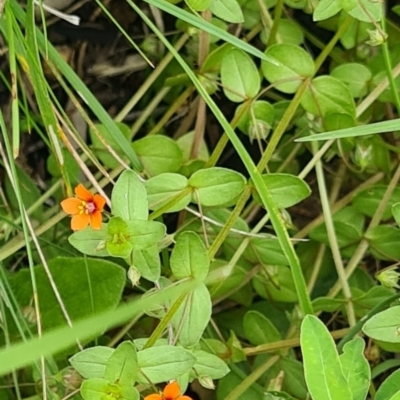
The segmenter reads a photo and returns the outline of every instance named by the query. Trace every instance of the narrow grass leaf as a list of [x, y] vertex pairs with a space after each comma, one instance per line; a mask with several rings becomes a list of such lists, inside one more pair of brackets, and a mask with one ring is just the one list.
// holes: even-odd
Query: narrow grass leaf
[[393, 119], [388, 121], [384, 121], [367, 125], [360, 126], [337, 130], [323, 133], [315, 135], [307, 136], [296, 139], [297, 142], [302, 142], [315, 141], [337, 139], [364, 136], [381, 133], [397, 131], [400, 130], [400, 119]]

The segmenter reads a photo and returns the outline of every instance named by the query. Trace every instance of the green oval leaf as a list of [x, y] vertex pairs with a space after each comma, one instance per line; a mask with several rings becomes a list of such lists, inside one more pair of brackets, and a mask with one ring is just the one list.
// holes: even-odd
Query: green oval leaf
[[75, 232], [67, 238], [71, 245], [82, 253], [86, 255], [98, 257], [105, 257], [109, 255], [109, 254], [106, 248], [106, 242], [108, 238], [108, 224], [103, 224], [100, 230], [96, 230], [89, 228], [79, 231]]
[[211, 12], [216, 16], [225, 21], [233, 23], [242, 23], [244, 19], [242, 11], [237, 1], [238, 0], [212, 0], [210, 7]]
[[160, 278], [161, 272], [161, 266], [158, 248], [156, 244], [152, 246], [141, 250], [133, 251], [132, 255], [133, 265], [139, 272], [142, 277], [152, 282], [156, 282]]
[[[278, 173], [274, 173], [268, 174], [261, 175], [277, 208], [288, 208], [298, 203], [306, 198], [311, 194], [311, 190], [307, 184], [300, 178], [293, 175]], [[253, 194], [256, 201], [260, 204], [262, 203], [257, 192]]]
[[265, 77], [268, 81], [275, 85], [276, 89], [286, 93], [295, 93], [303, 80], [307, 77], [312, 77], [314, 73], [314, 62], [310, 55], [302, 48], [294, 45], [286, 44], [277, 44], [269, 47], [268, 48], [265, 54], [281, 63], [280, 67], [262, 61], [262, 70]]
[[140, 370], [144, 375], [139, 374], [139, 381], [146, 383], [150, 381], [153, 383], [159, 383], [174, 379], [190, 370], [196, 362], [196, 358], [188, 351], [182, 348], [169, 345], [162, 345], [146, 349], [138, 352], [138, 361]]
[[372, 78], [372, 74], [368, 68], [362, 64], [356, 63], [347, 63], [341, 65], [337, 67], [331, 72], [331, 76], [338, 79], [345, 84], [348, 88], [350, 92], [353, 97], [361, 97], [367, 95], [367, 87], [368, 83]]
[[149, 179], [145, 184], [148, 196], [149, 206], [150, 210], [156, 210], [164, 206], [175, 199], [177, 200], [164, 212], [175, 212], [184, 209], [190, 202], [192, 196], [191, 191], [183, 192], [188, 186], [188, 179], [182, 175], [170, 173], [165, 173]]
[[233, 102], [242, 102], [249, 98], [254, 98], [258, 93], [260, 89], [260, 79], [258, 71], [252, 59], [243, 51], [236, 49], [232, 49], [224, 55], [221, 66], [221, 80], [226, 97]]
[[321, 76], [312, 80], [312, 81], [305, 91], [301, 99], [301, 103], [304, 109], [312, 114], [323, 117], [328, 114], [337, 113], [349, 114], [350, 116], [355, 117], [355, 104], [348, 88], [339, 80], [330, 76]]
[[388, 309], [377, 314], [372, 317], [364, 324], [363, 328], [363, 332], [368, 336], [373, 339], [374, 339], [391, 343], [400, 343], [400, 306], [396, 306]]
[[135, 172], [127, 170], [122, 173], [118, 179], [113, 189], [111, 199], [112, 207], [112, 211], [114, 215], [122, 218], [123, 220], [128, 221], [134, 219], [147, 220], [148, 216], [148, 205], [146, 189]]
[[70, 363], [82, 377], [86, 379], [93, 378], [104, 378], [104, 374], [108, 360], [112, 355], [115, 350], [113, 348], [102, 346], [97, 346], [88, 348], [81, 351], [72, 356], [69, 360]]
[[193, 197], [195, 202], [199, 202], [204, 206], [223, 206], [231, 203], [243, 192], [246, 182], [244, 177], [240, 174], [234, 171], [222, 168], [216, 167], [197, 171], [189, 178], [189, 184], [195, 191]]
[[321, 21], [329, 18], [335, 15], [342, 9], [341, 2], [340, 0], [323, 0], [319, 1], [316, 8], [314, 9], [313, 18], [314, 21]]
[[210, 319], [212, 306], [209, 292], [204, 284], [200, 284], [198, 287], [188, 294], [183, 304], [179, 307], [172, 320], [172, 324], [176, 330], [179, 330], [179, 343], [185, 347], [190, 348], [198, 344], [204, 331], [208, 324]]
[[131, 341], [126, 341], [119, 344], [107, 362], [107, 364], [104, 375], [104, 378], [113, 383], [117, 383], [120, 385], [134, 385], [138, 371], [138, 361], [135, 347]]
[[165, 225], [159, 222], [155, 221], [150, 221], [137, 220], [133, 221], [129, 221], [127, 225], [127, 239], [133, 247], [134, 250], [142, 250], [157, 244], [165, 235], [166, 231]]
[[194, 232], [187, 231], [179, 235], [176, 243], [170, 258], [170, 266], [173, 273], [177, 279], [182, 279], [191, 277], [202, 282], [207, 276], [210, 265], [206, 247], [198, 235]]
[[174, 140], [166, 136], [160, 135], [155, 135], [151, 136], [147, 136], [134, 142], [132, 146], [143, 165], [145, 170], [149, 176], [154, 176], [168, 172], [177, 172], [181, 168], [183, 155], [181, 150]]
[[344, 377], [335, 344], [329, 332], [323, 323], [316, 317], [311, 315], [307, 315], [302, 322], [300, 339], [302, 352], [304, 361], [304, 369], [307, 386], [313, 399], [331, 399], [352, 400], [353, 398], [348, 383]]
[[365, 400], [367, 395], [370, 384], [371, 372], [369, 364], [364, 355], [365, 342], [362, 338], [357, 337], [345, 344], [343, 348], [343, 354], [340, 355], [340, 361], [344, 376], [349, 385], [353, 400]]
[[375, 396], [375, 400], [385, 400], [389, 399], [392, 400], [392, 396], [396, 395], [400, 390], [400, 369], [397, 369], [397, 370], [387, 377], [383, 383], [382, 383], [377, 391]]

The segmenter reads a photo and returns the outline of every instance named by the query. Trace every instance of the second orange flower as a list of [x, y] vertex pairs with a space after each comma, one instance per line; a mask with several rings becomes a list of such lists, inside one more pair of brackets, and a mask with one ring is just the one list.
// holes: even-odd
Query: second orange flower
[[162, 394], [151, 394], [147, 396], [146, 396], [144, 400], [191, 400], [193, 399], [188, 396], [184, 396], [180, 395], [180, 388], [179, 384], [175, 381], [173, 381], [165, 386], [165, 387]]

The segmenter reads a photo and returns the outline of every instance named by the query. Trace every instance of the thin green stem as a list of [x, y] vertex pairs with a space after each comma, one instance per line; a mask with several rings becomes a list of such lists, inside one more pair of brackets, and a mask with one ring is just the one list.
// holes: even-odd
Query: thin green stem
[[274, 15], [273, 24], [270, 33], [268, 41], [267, 46], [268, 47], [277, 42], [276, 38], [279, 25], [282, 16], [283, 10], [283, 0], [277, 0], [277, 2], [274, 9]]
[[[333, 222], [331, 209], [326, 187], [323, 169], [321, 161], [318, 161], [315, 166], [320, 198], [329, 241], [335, 266], [342, 286], [344, 296], [347, 302], [346, 305], [350, 326], [355, 325], [356, 321], [353, 304], [351, 299], [352, 295], [347, 279], [341, 255]], [[317, 142], [312, 142], [311, 144], [314, 155], [318, 150], [318, 146]]]
[[[392, 96], [393, 96], [397, 111], [398, 114], [400, 114], [400, 98], [398, 90], [392, 72], [392, 64], [391, 57], [389, 51], [388, 45], [388, 41], [384, 40], [382, 47], [382, 51], [385, 67], [387, 78], [388, 78]], [[386, 17], [383, 15], [381, 22], [382, 31], [386, 33]], [[385, 8], [385, 4], [383, 2], [382, 7]]]

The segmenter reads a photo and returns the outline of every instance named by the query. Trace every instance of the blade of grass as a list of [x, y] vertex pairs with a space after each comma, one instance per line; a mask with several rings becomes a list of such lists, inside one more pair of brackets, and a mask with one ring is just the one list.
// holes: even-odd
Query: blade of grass
[[398, 131], [400, 130], [400, 119], [391, 119], [393, 120], [379, 122], [366, 125], [342, 129], [323, 133], [314, 135], [307, 136], [296, 139], [297, 142], [302, 142], [317, 141], [335, 139], [347, 138], [354, 137], [363, 136], [387, 132]]
[[[117, 144], [130, 161], [135, 169], [142, 170], [142, 166], [140, 161], [130, 143], [122, 133], [115, 122], [104, 109], [96, 98], [78, 76], [55, 49], [50, 43], [48, 46], [48, 54], [49, 58], [57, 67], [65, 78], [98, 119], [113, 136]], [[19, 4], [14, 0], [9, 0], [11, 4], [12, 10], [19, 22], [24, 23], [25, 19], [25, 13]], [[36, 28], [37, 41], [39, 50], [45, 52], [46, 44], [43, 34]]]
[[15, 369], [28, 366], [41, 357], [45, 357], [58, 353], [74, 344], [76, 340], [87, 340], [103, 332], [107, 329], [120, 325], [133, 318], [137, 314], [142, 313], [144, 309], [148, 309], [159, 304], [164, 304], [193, 289], [197, 286], [197, 282], [186, 282], [178, 286], [171, 286], [147, 297], [119, 306], [116, 310], [110, 310], [84, 320], [75, 324], [72, 328], [66, 327], [59, 328], [45, 334], [41, 337], [35, 338], [25, 343], [20, 343], [14, 344], [8, 348], [0, 349], [0, 376], [9, 373]]
[[279, 63], [273, 58], [269, 57], [259, 50], [240, 39], [234, 36], [201, 18], [194, 15], [178, 7], [163, 0], [143, 0], [146, 2], [174, 16], [179, 19], [188, 23], [198, 28], [218, 37], [226, 42], [231, 44], [244, 51], [266, 61], [270, 62], [275, 65], [279, 66]]

